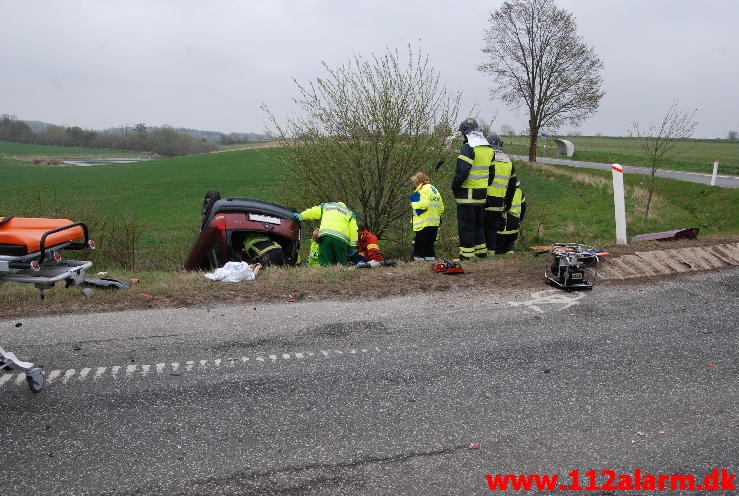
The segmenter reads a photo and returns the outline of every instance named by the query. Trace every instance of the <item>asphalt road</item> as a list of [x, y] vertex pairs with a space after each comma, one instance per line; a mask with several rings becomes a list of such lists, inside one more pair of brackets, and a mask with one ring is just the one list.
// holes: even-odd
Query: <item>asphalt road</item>
[[[661, 177], [702, 184], [710, 184], [712, 174], [684, 171], [679, 171], [664, 169], [659, 169], [655, 175]], [[611, 164], [607, 164], [591, 162], [545, 157], [537, 157], [537, 162], [544, 163], [611, 171]], [[719, 174], [717, 174], [716, 186], [728, 188], [739, 188], [739, 176]], [[651, 175], [651, 169], [647, 167], [623, 165], [625, 173], [632, 174]], [[528, 160], [529, 157], [513, 155], [511, 157], [518, 160]]]
[[98, 494], [397, 495], [401, 494], [468, 495], [489, 493], [484, 474], [547, 472], [565, 476], [573, 469], [705, 474], [715, 467], [736, 468], [739, 453], [737, 301], [739, 269], [697, 273], [639, 286], [598, 286], [590, 293], [547, 292], [499, 294], [472, 289], [467, 293], [437, 293], [367, 302], [300, 303], [143, 311], [0, 321], [0, 344], [24, 357], [44, 362], [51, 381], [41, 393], [32, 394], [13, 375], [0, 386], [0, 485], [3, 494]]

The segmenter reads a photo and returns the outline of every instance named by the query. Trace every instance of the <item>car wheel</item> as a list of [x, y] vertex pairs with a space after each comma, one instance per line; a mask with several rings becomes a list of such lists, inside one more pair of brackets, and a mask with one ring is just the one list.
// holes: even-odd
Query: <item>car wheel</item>
[[206, 194], [203, 201], [202, 212], [202, 217], [201, 232], [205, 227], [211, 212], [214, 203], [222, 198], [218, 190], [209, 190]]

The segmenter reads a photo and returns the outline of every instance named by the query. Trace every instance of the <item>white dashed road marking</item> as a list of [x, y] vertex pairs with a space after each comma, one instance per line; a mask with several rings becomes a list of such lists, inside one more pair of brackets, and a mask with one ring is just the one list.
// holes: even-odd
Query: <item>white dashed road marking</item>
[[[149, 364], [130, 364], [123, 366], [113, 366], [85, 367], [80, 369], [78, 374], [77, 369], [60, 369], [44, 372], [46, 385], [57, 384], [67, 385], [73, 383], [84, 382], [91, 378], [91, 381], [99, 381], [108, 378], [115, 380], [133, 380], [146, 377], [152, 378], [161, 376], [167, 372], [176, 375], [183, 371], [194, 373], [203, 372], [208, 369], [207, 364], [212, 363], [218, 369], [224, 362], [220, 357], [212, 360], [190, 360], [184, 361], [184, 371], [181, 367], [181, 362], [159, 362], [153, 366]], [[306, 351], [291, 353], [277, 353], [266, 355], [257, 355], [253, 357], [243, 356], [239, 358], [226, 358], [230, 368], [240, 364], [254, 363], [271, 365], [281, 362], [295, 361], [295, 359], [306, 360], [313, 358], [323, 360], [328, 358], [349, 357], [363, 353], [382, 353], [392, 348], [382, 349], [376, 346], [372, 348], [337, 350]], [[26, 375], [21, 372], [17, 373], [0, 374], [0, 388], [10, 384], [21, 385], [25, 383]], [[122, 368], [124, 373], [119, 374]]]

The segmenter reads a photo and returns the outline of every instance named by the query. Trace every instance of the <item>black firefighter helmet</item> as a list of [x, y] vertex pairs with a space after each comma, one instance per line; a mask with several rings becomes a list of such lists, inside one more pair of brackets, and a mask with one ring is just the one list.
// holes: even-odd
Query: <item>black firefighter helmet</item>
[[479, 130], [479, 126], [477, 122], [474, 118], [469, 117], [469, 118], [463, 120], [459, 126], [458, 130], [464, 135], [466, 135], [473, 131]]

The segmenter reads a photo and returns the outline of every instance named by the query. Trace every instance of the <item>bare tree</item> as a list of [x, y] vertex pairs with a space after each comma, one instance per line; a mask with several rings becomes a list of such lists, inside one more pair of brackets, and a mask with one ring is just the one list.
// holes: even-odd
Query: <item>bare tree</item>
[[697, 124], [693, 119], [697, 110], [696, 108], [692, 112], [682, 111], [677, 107], [679, 102], [676, 98], [673, 102], [668, 111], [659, 123], [650, 123], [648, 129], [642, 130], [638, 122], [633, 121], [631, 135], [637, 138], [640, 146], [646, 156], [651, 169], [648, 191], [648, 195], [644, 217], [648, 219], [654, 189], [655, 175], [662, 162], [671, 158], [687, 145], [685, 139], [691, 137]]
[[730, 140], [737, 140], [738, 134], [736, 130], [730, 130], [727, 135], [727, 139]]
[[446, 144], [451, 128], [455, 130], [460, 94], [451, 94], [440, 84], [438, 72], [431, 67], [427, 56], [409, 47], [407, 64], [403, 64], [397, 50], [387, 50], [383, 55], [355, 56], [348, 65], [332, 68], [323, 63], [327, 74], [305, 85], [298, 83], [299, 96], [294, 100], [300, 116], [289, 118], [286, 124], [280, 124], [268, 108], [264, 107], [281, 143], [289, 152], [285, 154], [286, 188], [293, 199], [298, 199], [304, 206], [329, 201], [343, 201], [360, 216], [370, 229], [380, 235], [391, 225], [409, 213], [408, 198], [409, 179], [415, 171], [427, 169], [447, 159], [454, 151]]
[[602, 81], [600, 74], [603, 65], [592, 47], [588, 47], [577, 33], [577, 25], [573, 14], [557, 7], [552, 0], [515, 0], [504, 2], [502, 6], [490, 16], [483, 52], [489, 55], [489, 62], [480, 66], [479, 70], [489, 73], [493, 82], [491, 96], [502, 100], [512, 108], [525, 107], [528, 111], [529, 161], [535, 161], [537, 140], [541, 128], [545, 126], [553, 130], [565, 123], [577, 125], [595, 112], [604, 93], [601, 89]]
[[501, 135], [510, 136], [512, 136], [516, 134], [514, 128], [508, 124], [504, 124], [500, 127], [500, 131]]

